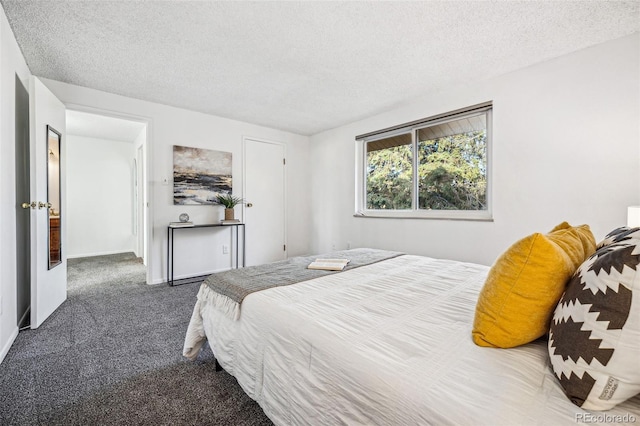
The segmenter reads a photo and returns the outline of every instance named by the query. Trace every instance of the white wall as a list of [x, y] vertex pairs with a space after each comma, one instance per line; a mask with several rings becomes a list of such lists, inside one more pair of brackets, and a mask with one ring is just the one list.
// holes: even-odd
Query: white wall
[[4, 10], [0, 6], [0, 100], [0, 165], [0, 236], [0, 301], [0, 363], [6, 355], [18, 332], [17, 323], [16, 280], [16, 213], [15, 180], [15, 79], [17, 74], [25, 86], [29, 88], [28, 79], [30, 74], [28, 69], [4, 14]]
[[[310, 204], [308, 167], [309, 137], [237, 121], [125, 97], [50, 80], [42, 79], [44, 83], [66, 104], [80, 110], [95, 109], [148, 120], [149, 190], [151, 232], [149, 248], [150, 283], [159, 283], [166, 280], [167, 225], [171, 221], [177, 221], [180, 213], [187, 212], [194, 222], [210, 222], [222, 219], [223, 211], [220, 206], [174, 206], [171, 181], [173, 168], [172, 146], [179, 145], [231, 152], [233, 156], [233, 179], [234, 193], [240, 196], [243, 185], [242, 156], [242, 137], [247, 136], [284, 143], [287, 147], [287, 158], [288, 240], [287, 245], [290, 256], [309, 252]], [[195, 232], [180, 240], [176, 239], [175, 251], [176, 255], [175, 278], [230, 268], [231, 263], [230, 254], [222, 254], [222, 244], [229, 244], [228, 230]], [[169, 185], [162, 185], [163, 178], [168, 179]]]
[[[639, 35], [635, 34], [486, 81], [435, 93], [389, 112], [315, 135], [311, 137], [312, 250], [319, 253], [329, 250], [334, 243], [339, 248], [364, 246], [399, 250], [416, 254], [489, 264], [514, 241], [532, 232], [546, 232], [565, 219], [573, 224], [588, 223], [598, 240], [610, 230], [626, 223], [626, 206], [640, 204], [640, 86]], [[493, 222], [358, 218], [354, 218], [354, 192], [355, 136], [361, 134], [491, 100], [493, 101]]]
[[66, 249], [67, 257], [92, 256], [135, 251], [135, 237], [133, 233], [133, 160], [135, 156], [135, 144], [130, 142], [93, 138], [68, 134], [66, 143], [67, 155], [67, 245]]

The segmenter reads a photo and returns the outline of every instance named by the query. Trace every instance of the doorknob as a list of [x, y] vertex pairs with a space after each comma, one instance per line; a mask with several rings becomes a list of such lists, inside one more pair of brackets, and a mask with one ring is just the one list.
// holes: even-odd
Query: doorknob
[[52, 204], [48, 202], [47, 203], [41, 202], [38, 203], [38, 208], [41, 209], [45, 207], [50, 208], [52, 207]]
[[253, 206], [253, 204], [252, 203], [248, 203], [245, 205], [249, 208]]
[[30, 209], [35, 209], [37, 205], [37, 204], [35, 201], [30, 203], [26, 202], [23, 202], [21, 205], [21, 206], [23, 209], [27, 209], [32, 208]]

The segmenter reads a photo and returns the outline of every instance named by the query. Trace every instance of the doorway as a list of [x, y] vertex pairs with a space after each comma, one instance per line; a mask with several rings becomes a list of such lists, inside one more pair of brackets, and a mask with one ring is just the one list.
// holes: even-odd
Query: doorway
[[31, 285], [31, 275], [30, 271], [31, 259], [31, 248], [30, 207], [23, 208], [23, 203], [29, 204], [31, 198], [30, 187], [29, 104], [29, 93], [16, 74], [15, 79], [15, 142], [16, 162], [15, 166], [16, 198], [16, 251], [17, 273], [17, 324], [19, 329], [30, 327]]
[[[67, 109], [67, 209], [69, 213], [69, 223], [67, 227], [67, 242], [69, 258], [83, 258], [133, 252], [147, 266], [147, 231], [148, 227], [147, 188], [147, 121], [140, 119], [74, 107]], [[91, 198], [96, 202], [86, 202]], [[90, 234], [93, 238], [85, 238]]]

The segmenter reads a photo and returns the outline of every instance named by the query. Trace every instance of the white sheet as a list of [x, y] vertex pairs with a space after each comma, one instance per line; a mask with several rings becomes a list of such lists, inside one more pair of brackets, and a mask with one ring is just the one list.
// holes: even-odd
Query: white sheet
[[201, 289], [185, 342], [185, 354], [197, 355], [197, 340], [206, 334], [220, 364], [235, 377], [248, 395], [259, 403], [269, 418], [279, 425], [335, 425], [339, 424], [422, 425], [543, 425], [610, 424], [622, 419], [640, 425], [640, 397], [635, 398], [606, 413], [589, 413], [575, 406], [565, 397], [548, 364], [545, 341], [507, 350], [476, 347], [470, 339], [476, 298], [488, 270], [485, 266], [407, 255], [337, 274], [289, 286], [270, 289], [252, 294], [243, 301], [241, 319], [234, 321], [204, 303], [206, 288]]

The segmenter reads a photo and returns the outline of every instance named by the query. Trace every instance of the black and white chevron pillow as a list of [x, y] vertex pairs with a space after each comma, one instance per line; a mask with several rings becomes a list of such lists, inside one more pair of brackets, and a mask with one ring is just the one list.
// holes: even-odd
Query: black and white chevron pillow
[[549, 336], [548, 348], [552, 367], [567, 396], [575, 404], [587, 410], [607, 410], [640, 392], [640, 228], [618, 228], [607, 235], [598, 246], [596, 252], [581, 265], [571, 279], [565, 292], [555, 310]]

